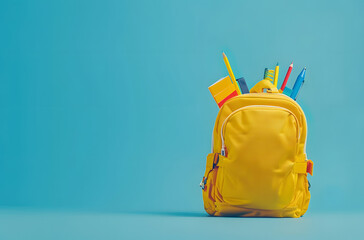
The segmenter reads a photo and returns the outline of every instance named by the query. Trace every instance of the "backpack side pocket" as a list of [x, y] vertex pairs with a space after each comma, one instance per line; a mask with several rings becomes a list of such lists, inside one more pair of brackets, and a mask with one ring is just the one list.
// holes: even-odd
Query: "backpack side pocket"
[[214, 215], [216, 211], [215, 208], [215, 194], [216, 178], [218, 170], [217, 163], [218, 165], [219, 158], [219, 154], [215, 153], [211, 153], [207, 156], [206, 169], [205, 174], [200, 185], [202, 189], [203, 199], [204, 203], [204, 207], [207, 213], [211, 215]]

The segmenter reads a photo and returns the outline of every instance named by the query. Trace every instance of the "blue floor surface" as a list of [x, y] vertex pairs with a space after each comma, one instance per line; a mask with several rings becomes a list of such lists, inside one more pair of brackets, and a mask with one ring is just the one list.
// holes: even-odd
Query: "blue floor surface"
[[363, 226], [364, 214], [352, 214], [348, 213], [334, 214], [308, 214], [300, 219], [256, 218], [226, 218], [208, 217], [204, 212], [188, 212], [132, 213], [96, 213], [62, 212], [19, 210], [0, 210], [0, 240], [18, 240], [69, 239], [171, 239], [269, 239], [346, 239], [359, 239], [363, 234]]

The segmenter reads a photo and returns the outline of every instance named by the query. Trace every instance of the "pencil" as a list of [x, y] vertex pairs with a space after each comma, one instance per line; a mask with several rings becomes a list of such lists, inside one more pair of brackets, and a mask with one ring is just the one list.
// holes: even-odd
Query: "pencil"
[[224, 52], [223, 53], [223, 57], [224, 61], [229, 73], [231, 79], [233, 83], [238, 94], [240, 95], [242, 94], [236, 80], [230, 65], [228, 60]]
[[275, 87], [277, 87], [278, 79], [279, 69], [279, 65], [278, 62], [275, 68], [274, 75], [274, 82], [273, 83]]
[[285, 88], [286, 85], [291, 73], [293, 66], [293, 62], [292, 62], [289, 67], [283, 82], [280, 90], [283, 92]]

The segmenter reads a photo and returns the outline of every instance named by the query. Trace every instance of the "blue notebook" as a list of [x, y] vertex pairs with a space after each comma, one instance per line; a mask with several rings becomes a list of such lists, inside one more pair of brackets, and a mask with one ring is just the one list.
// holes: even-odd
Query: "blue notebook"
[[236, 80], [238, 83], [242, 94], [244, 94], [249, 93], [249, 89], [244, 78], [242, 78], [244, 77], [240, 78]]

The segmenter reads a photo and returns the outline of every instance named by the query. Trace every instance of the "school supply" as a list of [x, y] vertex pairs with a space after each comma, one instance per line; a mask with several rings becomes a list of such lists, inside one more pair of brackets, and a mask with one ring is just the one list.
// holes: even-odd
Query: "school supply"
[[284, 90], [290, 75], [293, 67], [293, 62], [292, 62], [289, 67], [287, 71], [286, 75], [280, 89], [280, 93], [282, 93]]
[[244, 78], [243, 77], [238, 79], [237, 80], [237, 81], [239, 85], [240, 89], [243, 95], [244, 94], [249, 93], [249, 89]]
[[293, 217], [297, 218], [306, 213], [310, 200], [309, 183], [307, 179], [307, 173], [312, 174], [313, 162], [307, 159], [305, 150], [307, 131], [305, 115], [298, 103], [285, 95], [277, 93], [277, 88], [266, 78], [254, 86], [250, 92], [255, 92], [255, 89], [270, 89], [272, 93], [248, 94], [239, 95], [228, 100], [220, 109], [214, 126], [211, 153], [207, 155], [206, 170], [200, 184], [202, 190], [204, 206], [207, 213], [213, 216], [275, 217]]
[[274, 82], [273, 83], [276, 88], [278, 83], [279, 68], [279, 65], [278, 62], [275, 68], [274, 75]]
[[292, 89], [291, 89], [287, 87], [286, 86], [282, 93], [287, 96], [290, 97], [292, 92]]
[[267, 74], [268, 68], [265, 68], [264, 72], [263, 79], [265, 79]]
[[264, 74], [264, 78], [262, 79], [266, 79], [269, 80], [273, 82], [274, 74], [274, 70], [271, 70], [267, 68], [265, 68]]
[[210, 86], [208, 88], [214, 99], [220, 108], [228, 99], [229, 99], [233, 97], [238, 95], [238, 94], [235, 87], [231, 81], [230, 77], [228, 76], [227, 76], [219, 80]]
[[290, 96], [292, 99], [296, 100], [298, 93], [302, 86], [304, 82], [305, 77], [306, 67], [305, 67], [298, 76], [292, 89], [292, 92]]
[[229, 62], [227, 57], [226, 56], [224, 52], [223, 53], [223, 57], [224, 61], [229, 73], [229, 75], [231, 79], [231, 80], [235, 87], [237, 92], [239, 95], [242, 94], [237, 83], [234, 75]]

